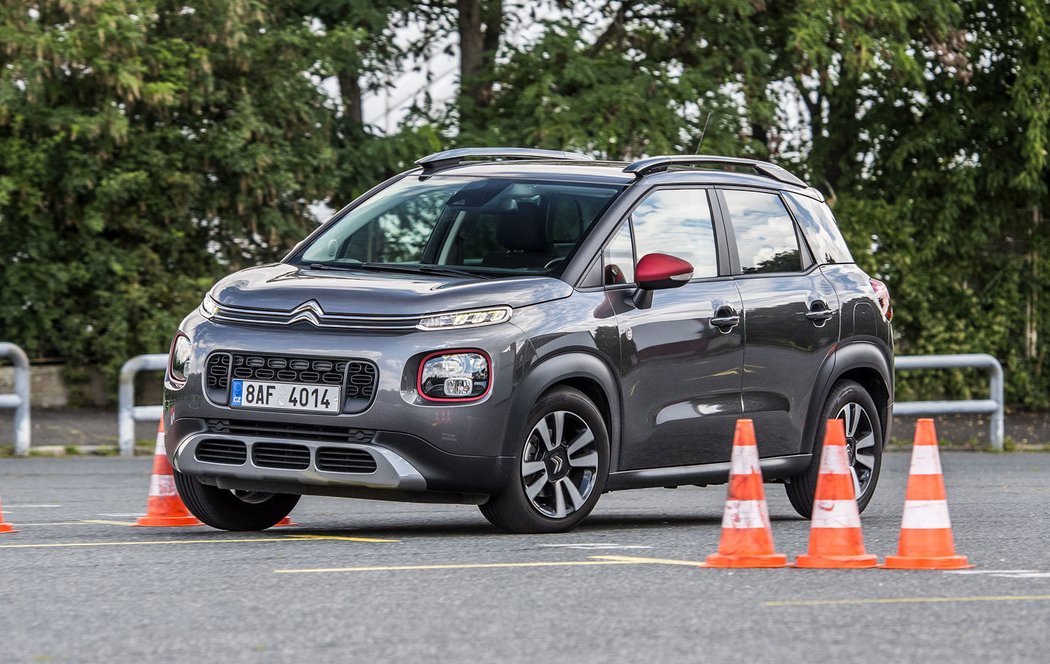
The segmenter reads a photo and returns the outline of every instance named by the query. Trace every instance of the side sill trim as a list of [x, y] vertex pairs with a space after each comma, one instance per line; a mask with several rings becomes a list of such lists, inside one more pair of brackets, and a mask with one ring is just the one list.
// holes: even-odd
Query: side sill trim
[[[611, 473], [606, 484], [606, 491], [690, 485], [725, 484], [728, 480], [731, 462], [721, 462], [698, 465], [623, 471]], [[764, 480], [783, 479], [797, 475], [806, 470], [811, 462], [811, 454], [792, 455], [759, 459]]]

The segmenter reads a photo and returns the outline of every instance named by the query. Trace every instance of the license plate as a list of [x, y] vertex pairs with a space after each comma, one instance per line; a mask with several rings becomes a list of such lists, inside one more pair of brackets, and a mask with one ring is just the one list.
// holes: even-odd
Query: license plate
[[230, 403], [232, 407], [245, 408], [293, 410], [299, 411], [335, 413], [340, 412], [340, 387], [333, 386], [241, 380], [236, 378], [232, 383], [232, 387]]

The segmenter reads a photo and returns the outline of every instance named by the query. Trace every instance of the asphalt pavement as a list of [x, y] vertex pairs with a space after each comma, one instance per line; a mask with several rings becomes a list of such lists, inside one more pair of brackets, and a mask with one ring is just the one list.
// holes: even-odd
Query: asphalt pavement
[[[695, 565], [718, 547], [724, 486], [608, 493], [582, 528], [567, 534], [541, 536], [499, 535], [473, 507], [371, 502], [305, 497], [292, 515], [297, 525], [258, 533], [226, 533], [203, 527], [148, 529], [129, 526], [144, 509], [151, 462], [146, 458], [41, 458], [0, 460], [0, 488], [6, 519], [21, 531], [0, 536], [0, 662], [288, 662], [474, 662], [945, 661], [1043, 662], [1050, 651], [1050, 515], [1050, 454], [943, 453], [956, 547], [977, 566], [965, 572], [873, 570], [717, 570]], [[863, 521], [867, 549], [882, 556], [896, 549], [908, 462], [907, 452], [887, 453], [883, 479]], [[795, 516], [780, 486], [766, 485], [777, 549], [793, 557], [806, 549], [809, 523]]]

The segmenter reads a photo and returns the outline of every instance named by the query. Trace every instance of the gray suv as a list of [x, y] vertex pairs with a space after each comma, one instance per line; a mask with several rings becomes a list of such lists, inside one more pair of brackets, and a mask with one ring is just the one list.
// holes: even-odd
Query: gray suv
[[190, 511], [210, 526], [234, 531], [270, 528], [290, 512], [302, 494], [409, 501], [475, 504], [493, 525], [510, 532], [563, 532], [580, 524], [606, 490], [726, 483], [735, 420], [753, 419], [766, 481], [783, 483], [796, 511], [810, 516], [825, 420], [844, 418], [860, 508], [872, 499], [890, 426], [893, 400], [891, 310], [887, 289], [856, 266], [822, 195], [771, 162], [712, 156], [662, 156], [627, 163], [593, 161], [578, 154], [514, 148], [472, 148], [436, 153], [352, 202], [278, 262], [241, 271], [219, 281], [180, 326], [171, 346], [165, 401], [166, 446], [179, 492]]

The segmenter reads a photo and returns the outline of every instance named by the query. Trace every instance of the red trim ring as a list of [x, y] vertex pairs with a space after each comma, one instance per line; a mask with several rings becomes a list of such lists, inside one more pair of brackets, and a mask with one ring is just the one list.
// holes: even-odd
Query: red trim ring
[[[489, 355], [482, 350], [472, 348], [436, 351], [425, 355], [420, 362], [417, 372], [417, 393], [424, 401], [439, 403], [461, 403], [478, 401], [485, 398], [491, 392], [494, 378], [493, 364]], [[439, 398], [431, 397], [425, 394], [422, 387], [422, 372], [427, 361], [435, 357], [445, 355], [460, 354], [463, 353], [471, 353], [481, 355], [487, 363], [489, 377], [485, 392], [478, 396], [454, 398]]]

